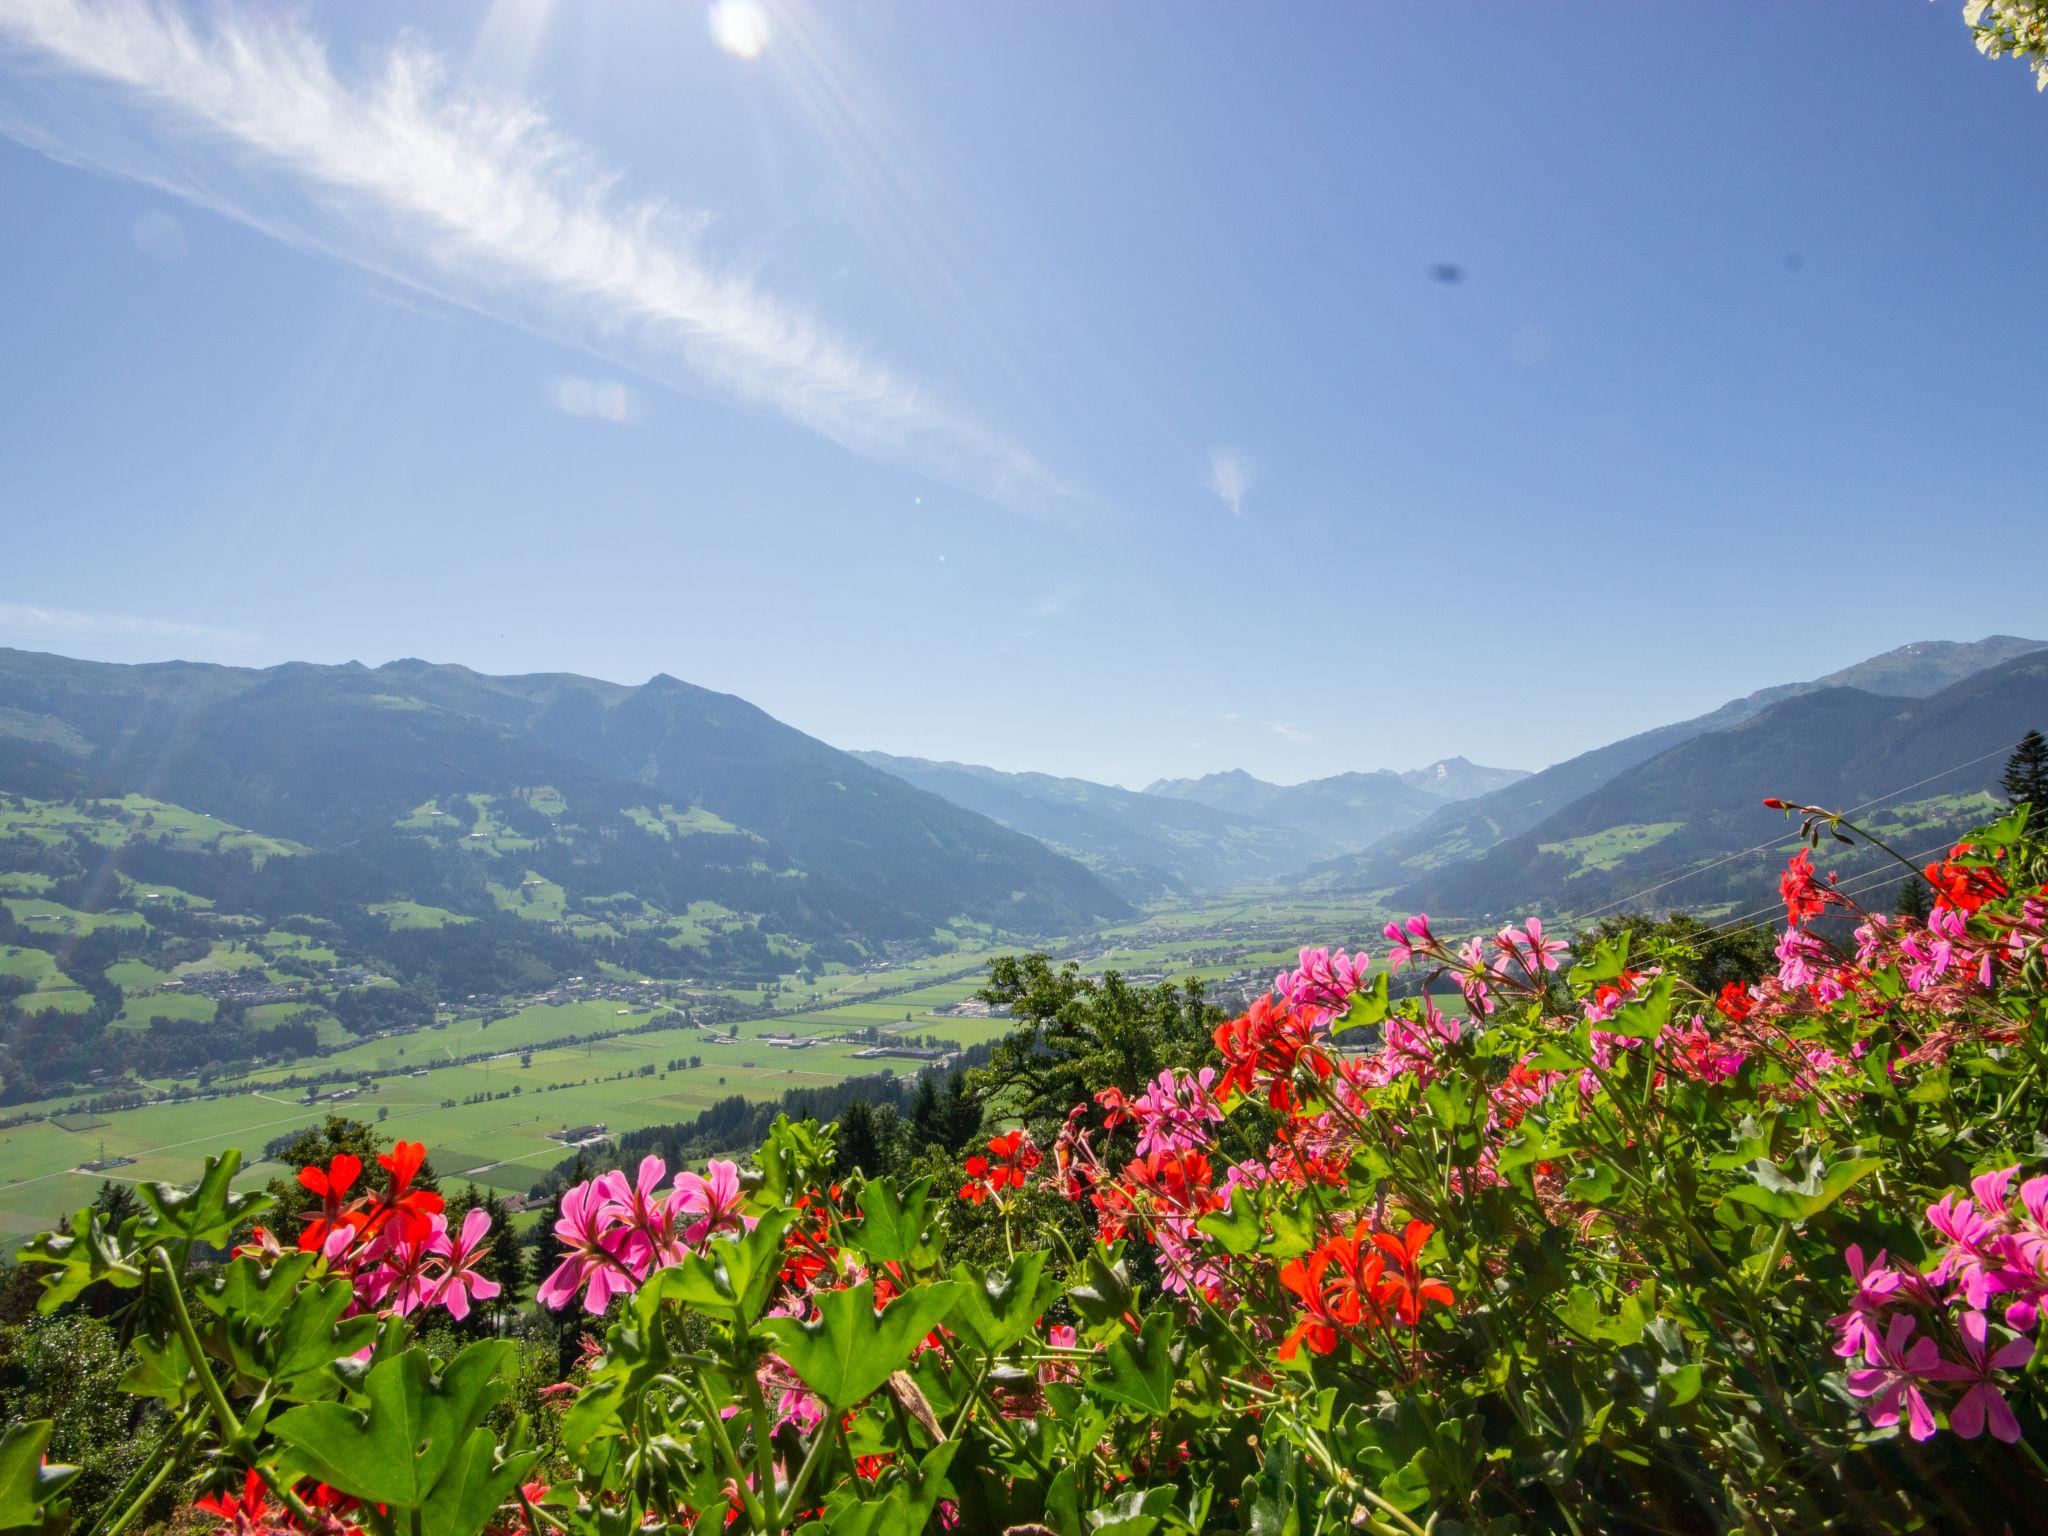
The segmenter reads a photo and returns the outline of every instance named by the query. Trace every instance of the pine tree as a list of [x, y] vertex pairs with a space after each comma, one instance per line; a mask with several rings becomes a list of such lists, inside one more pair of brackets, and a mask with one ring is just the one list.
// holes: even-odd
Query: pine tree
[[886, 1171], [880, 1145], [877, 1138], [874, 1109], [866, 1100], [857, 1098], [849, 1102], [838, 1118], [838, 1135], [835, 1146], [835, 1168], [842, 1177], [858, 1171], [872, 1178], [882, 1176]]
[[2048, 833], [2048, 741], [2036, 728], [2027, 732], [2009, 758], [2000, 782], [2007, 804], [2012, 807], [2024, 802], [2031, 806], [2028, 822], [2028, 833], [2037, 837]]
[[1924, 923], [1930, 915], [1931, 905], [1926, 882], [1918, 877], [1912, 877], [1901, 883], [1894, 909], [1896, 915]]

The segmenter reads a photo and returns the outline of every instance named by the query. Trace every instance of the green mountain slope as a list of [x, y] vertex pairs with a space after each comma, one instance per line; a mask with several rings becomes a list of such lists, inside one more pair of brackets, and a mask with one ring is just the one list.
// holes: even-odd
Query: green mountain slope
[[924, 943], [957, 919], [1020, 933], [1064, 932], [1127, 910], [1093, 873], [1037, 842], [871, 768], [733, 698], [660, 676], [636, 688], [565, 675], [500, 678], [409, 660], [378, 667], [291, 664], [261, 671], [182, 664], [124, 668], [0, 650], [0, 789], [38, 795], [143, 793], [307, 846], [354, 898], [403, 899], [475, 914], [502, 909], [500, 892], [559, 887], [567, 901], [589, 903], [624, 894], [674, 917], [705, 901], [798, 941], [835, 948]]
[[[1863, 817], [1911, 856], [1925, 857], [1987, 813], [2004, 756], [2027, 730], [2048, 723], [2048, 651], [2036, 651], [1979, 673], [1926, 698], [1902, 700], [1847, 687], [1794, 694], [1731, 726], [1692, 737], [1618, 774], [1605, 784], [1474, 860], [1429, 872], [1396, 892], [1396, 903], [1474, 919], [1529, 908], [1584, 913], [1625, 902], [1652, 885], [1647, 906], [1702, 906], [1769, 899], [1769, 875], [1785, 848], [1743, 853], [1775, 838], [1789, 849], [1792, 830], [1759, 802], [1772, 795], [1847, 810], [1880, 800]], [[1831, 864], [1889, 880], [1884, 860], [1830, 846]]]
[[1331, 889], [1399, 888], [1429, 871], [1479, 856], [1497, 844], [1527, 832], [1636, 765], [1693, 738], [1740, 723], [1785, 700], [1835, 686], [1884, 696], [1926, 697], [2012, 658], [2042, 649], [2044, 642], [1994, 635], [1974, 643], [1935, 641], [1906, 645], [1815, 680], [1765, 688], [1691, 720], [1653, 729], [1580, 755], [1477, 798], [1440, 809], [1422, 823], [1356, 855], [1316, 868], [1305, 877], [1308, 884]]

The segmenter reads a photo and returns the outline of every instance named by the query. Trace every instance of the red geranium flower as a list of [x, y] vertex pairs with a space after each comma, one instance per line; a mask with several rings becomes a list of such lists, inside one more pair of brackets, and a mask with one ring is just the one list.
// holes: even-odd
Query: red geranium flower
[[1796, 927], [1810, 918], [1819, 916], [1825, 908], [1825, 894], [1814, 874], [1810, 852], [1803, 848], [1787, 865], [1780, 879], [1780, 891], [1786, 905], [1788, 923]]
[[1741, 1023], [1755, 1011], [1756, 1003], [1747, 986], [1739, 982], [1731, 981], [1724, 985], [1716, 998], [1715, 1007], [1723, 1016], [1732, 1022]]
[[1295, 1013], [1290, 1007], [1262, 996], [1242, 1015], [1217, 1027], [1213, 1039], [1226, 1064], [1216, 1090], [1219, 1098], [1250, 1094], [1263, 1081], [1270, 1106], [1278, 1111], [1289, 1111], [1294, 1101], [1292, 1078], [1298, 1064], [1306, 1064], [1318, 1078], [1329, 1077], [1333, 1068], [1312, 1021]]
[[248, 1532], [260, 1529], [269, 1511], [267, 1486], [252, 1467], [246, 1473], [242, 1492], [239, 1496], [226, 1491], [207, 1495], [195, 1501], [193, 1508], [217, 1516], [222, 1522], [222, 1531], [234, 1533]]
[[967, 1180], [958, 1192], [958, 1197], [977, 1204], [1007, 1188], [1024, 1189], [1029, 1173], [1042, 1163], [1043, 1157], [1024, 1130], [1020, 1129], [991, 1139], [987, 1145], [987, 1154], [970, 1156], [965, 1165]]
[[1972, 851], [1972, 845], [1965, 842], [1955, 845], [1947, 860], [1927, 865], [1922, 873], [1937, 890], [1937, 905], [1970, 915], [1988, 902], [2010, 894], [2010, 888], [1997, 874], [1986, 868], [1956, 862]]

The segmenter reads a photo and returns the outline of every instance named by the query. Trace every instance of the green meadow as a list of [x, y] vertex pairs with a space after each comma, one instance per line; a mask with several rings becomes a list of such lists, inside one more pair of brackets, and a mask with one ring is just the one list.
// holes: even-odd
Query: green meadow
[[[89, 1199], [102, 1179], [190, 1181], [202, 1156], [238, 1146], [249, 1160], [242, 1182], [258, 1184], [285, 1171], [259, 1161], [265, 1143], [339, 1113], [372, 1122], [383, 1135], [423, 1141], [438, 1173], [517, 1193], [569, 1152], [551, 1133], [598, 1122], [615, 1132], [684, 1120], [726, 1096], [772, 1099], [794, 1087], [878, 1072], [914, 1073], [914, 1058], [858, 1058], [864, 1033], [938, 1038], [964, 1047], [998, 1038], [1008, 1020], [944, 1015], [983, 985], [989, 959], [1016, 950], [965, 934], [966, 948], [862, 972], [830, 967], [809, 981], [790, 974], [770, 987], [699, 988], [740, 1004], [793, 1010], [707, 1029], [667, 1028], [640, 1033], [655, 1011], [595, 1000], [529, 1006], [488, 1022], [443, 1013], [432, 1027], [350, 1045], [338, 1022], [319, 1014], [322, 1045], [345, 1044], [336, 1053], [214, 1084], [214, 1097], [82, 1116], [61, 1113], [82, 1094], [14, 1108], [52, 1117], [0, 1130], [0, 1232], [13, 1238], [40, 1230]], [[1385, 916], [1354, 900], [1274, 901], [1254, 896], [1189, 908], [1163, 908], [1132, 924], [1056, 947], [1088, 969], [1214, 981], [1243, 971], [1262, 978], [1295, 958], [1281, 934], [1354, 945], [1374, 934]], [[137, 1027], [153, 1016], [206, 1017], [214, 1004], [175, 992], [145, 992], [170, 976], [137, 960], [109, 970], [132, 998], [120, 1022]], [[283, 953], [325, 962], [328, 952], [298, 935], [279, 931], [217, 941], [206, 956], [176, 969], [263, 968]], [[0, 950], [0, 974], [31, 975], [58, 997], [68, 982], [43, 950]], [[352, 1076], [320, 1090], [356, 1089], [350, 1097], [310, 1104], [283, 1080], [308, 1073]], [[432, 929], [453, 915], [397, 902], [382, 908], [393, 923]], [[282, 1003], [251, 1010], [251, 1022], [265, 1028], [306, 1012], [305, 1004]], [[101, 1156], [135, 1160], [105, 1174], [74, 1171]], [[793, 1036], [812, 1042], [795, 1050], [763, 1036]]]

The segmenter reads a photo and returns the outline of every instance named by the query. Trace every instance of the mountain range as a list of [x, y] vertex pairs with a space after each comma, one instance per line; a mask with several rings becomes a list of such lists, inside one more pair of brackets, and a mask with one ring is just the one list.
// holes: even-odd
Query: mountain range
[[[1730, 729], [1793, 697], [1844, 687], [1883, 697], [1923, 698], [2044, 646], [2042, 642], [2001, 635], [1970, 643], [1935, 641], [1911, 643], [1813, 680], [1768, 687], [1729, 702], [1704, 715], [1647, 731], [1578, 755], [1490, 793], [1441, 809], [1423, 822], [1364, 851], [1311, 872], [1313, 883], [1340, 889], [1406, 888], [1430, 870], [1478, 857], [1497, 844], [1529, 832], [1625, 772], [1691, 740]], [[1683, 807], [1665, 807], [1666, 813], [1682, 813]], [[2013, 730], [2015, 741], [2027, 726]]]
[[[381, 666], [291, 664], [259, 670], [186, 663], [120, 666], [0, 649], [0, 791], [47, 798], [140, 794], [283, 840], [322, 863], [332, 886], [358, 900], [401, 899], [476, 915], [530, 906], [534, 889], [565, 916], [581, 911], [643, 969], [702, 963], [700, 917], [759, 956], [782, 938], [848, 956], [892, 943], [923, 944], [957, 923], [1024, 935], [1067, 932], [1128, 913], [1127, 903], [1080, 863], [782, 724], [746, 701], [662, 676], [632, 687], [564, 674], [500, 677], [408, 659]], [[312, 901], [314, 881], [291, 879], [295, 901]]]
[[[2048, 720], [2048, 651], [2036, 649], [1921, 698], [1837, 686], [1794, 693], [1727, 727], [1697, 734], [1619, 773], [1517, 836], [1503, 840], [1475, 859], [1439, 865], [1394, 893], [1395, 905], [1484, 917], [1535, 903], [1579, 914], [1625, 903], [1643, 887], [1657, 886], [1666, 904], [1703, 907], [1767, 892], [1769, 868], [1788, 845], [1792, 829], [1758, 803], [1769, 794], [1849, 812], [1918, 864], [1997, 809], [1990, 789], [2021, 734]], [[1894, 883], [1902, 872], [1884, 855], [1830, 846], [1830, 865], [1846, 873]]]
[[[1235, 771], [1129, 789], [1072, 778], [832, 748], [739, 699], [661, 675], [634, 687], [561, 673], [503, 677], [422, 661], [251, 669], [178, 662], [127, 667], [0, 649], [0, 864], [20, 890], [62, 889], [84, 911], [99, 884], [148, 881], [273, 920], [302, 915], [355, 925], [471, 924], [441, 943], [486, 950], [472, 970], [534, 974], [608, 961], [648, 975], [781, 973], [808, 960], [859, 960], [981, 937], [1068, 935], [1132, 916], [1134, 903], [1252, 883], [1370, 894], [1390, 904], [1474, 917], [1519, 907], [1585, 914], [1650, 890], [1675, 906], [1744, 901], [1775, 829], [1756, 803], [1767, 793], [1846, 806], [1883, 798], [1871, 814], [1896, 838], [1933, 845], [1986, 811], [2001, 757], [2027, 728], [2048, 722], [2048, 647], [2000, 636], [1906, 646], [1809, 682], [1778, 685], [1530, 774], [1449, 758], [1406, 773], [1359, 771], [1285, 787]], [[177, 839], [133, 834], [168, 817], [187, 829]]]
[[1204, 804], [1075, 779], [863, 751], [854, 753], [862, 762], [1035, 838], [1089, 866], [1116, 890], [1135, 900], [1280, 877], [1341, 852], [1345, 845], [1313, 830], [1279, 824]]
[[1464, 801], [1528, 778], [1525, 770], [1486, 768], [1455, 756], [1412, 771], [1351, 772], [1288, 786], [1267, 782], [1237, 769], [1193, 779], [1162, 779], [1148, 786], [1146, 794], [1200, 803], [1235, 815], [1251, 817], [1333, 841], [1348, 851], [1363, 849], [1400, 830], [1423, 821], [1448, 802]]

